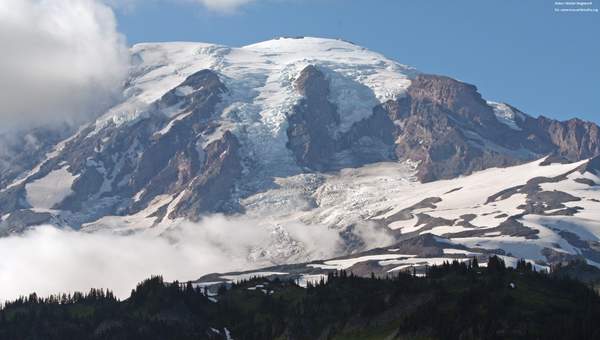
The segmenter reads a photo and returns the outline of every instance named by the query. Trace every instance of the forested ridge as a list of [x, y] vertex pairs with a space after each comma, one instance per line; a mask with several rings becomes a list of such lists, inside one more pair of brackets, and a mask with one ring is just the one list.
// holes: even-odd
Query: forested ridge
[[418, 277], [407, 271], [384, 278], [361, 278], [345, 272], [331, 273], [326, 280], [302, 288], [289, 281], [256, 278], [220, 288], [218, 295], [213, 296], [204, 289], [190, 283], [166, 282], [160, 277], [153, 277], [138, 284], [127, 300], [119, 301], [110, 291], [94, 289], [85, 294], [59, 295], [42, 298], [34, 294], [6, 303], [0, 312], [0, 339], [261, 339], [551, 339], [600, 339], [600, 298], [589, 285], [560, 274], [560, 267], [551, 274], [535, 272], [530, 264], [520, 260], [516, 268], [507, 268], [499, 257], [491, 257], [487, 267], [479, 267], [476, 260], [469, 263], [455, 262], [429, 268], [425, 277]]

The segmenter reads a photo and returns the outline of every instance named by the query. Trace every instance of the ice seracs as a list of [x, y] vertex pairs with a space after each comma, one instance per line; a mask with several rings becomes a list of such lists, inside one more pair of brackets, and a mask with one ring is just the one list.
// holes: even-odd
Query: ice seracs
[[[294, 80], [307, 65], [317, 66], [325, 73], [332, 85], [330, 100], [338, 106], [341, 122], [339, 129], [343, 132], [348, 130], [354, 123], [370, 116], [374, 106], [403, 95], [410, 84], [410, 78], [417, 73], [413, 68], [398, 63], [372, 51], [342, 40], [306, 37], [301, 38], [280, 38], [238, 48], [204, 43], [155, 43], [135, 45], [131, 50], [133, 63], [129, 85], [126, 90], [127, 99], [100, 119], [97, 126], [110, 122], [121, 124], [148, 113], [152, 109], [150, 105], [171, 89], [176, 87], [192, 74], [203, 69], [210, 69], [217, 73], [229, 91], [223, 98], [221, 120], [247, 147], [247, 151], [265, 164], [264, 172], [272, 168], [267, 165], [277, 162], [280, 169], [287, 163], [287, 168], [295, 168], [286, 143], [287, 116], [300, 98], [294, 87]], [[178, 91], [185, 94], [185, 88]]]

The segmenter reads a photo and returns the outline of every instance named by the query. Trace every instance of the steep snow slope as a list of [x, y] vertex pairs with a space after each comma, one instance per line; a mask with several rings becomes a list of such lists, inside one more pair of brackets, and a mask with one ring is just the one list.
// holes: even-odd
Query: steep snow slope
[[[151, 105], [167, 92], [180, 84], [189, 76], [202, 69], [210, 69], [218, 73], [229, 91], [221, 104], [223, 129], [227, 128], [240, 138], [265, 166], [263, 170], [274, 169], [268, 165], [277, 163], [279, 172], [285, 165], [295, 168], [290, 152], [286, 147], [287, 116], [300, 98], [292, 83], [301, 71], [308, 65], [322, 66], [332, 84], [332, 91], [330, 98], [344, 113], [340, 127], [342, 131], [348, 130], [354, 123], [371, 115], [373, 107], [385, 101], [403, 96], [410, 83], [410, 77], [416, 74], [415, 70], [357, 45], [339, 40], [306, 37], [301, 39], [282, 38], [237, 48], [201, 43], [161, 43], [139, 44], [132, 47], [133, 63], [132, 77], [125, 92], [129, 99], [104, 115], [96, 126], [97, 130], [109, 121], [120, 124], [133, 120], [148, 113]], [[175, 108], [169, 113], [174, 117], [180, 112]], [[181, 87], [182, 95], [186, 89]]]

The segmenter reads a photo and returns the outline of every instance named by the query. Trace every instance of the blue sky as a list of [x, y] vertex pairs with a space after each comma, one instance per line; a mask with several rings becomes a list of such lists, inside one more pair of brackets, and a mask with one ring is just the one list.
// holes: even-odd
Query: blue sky
[[153, 1], [138, 2], [134, 9], [117, 10], [119, 28], [127, 37], [129, 43], [179, 40], [211, 42], [234, 46], [240, 46], [284, 35], [298, 35], [343, 38], [384, 54], [405, 64], [411, 65], [424, 72], [447, 75], [476, 85], [487, 99], [507, 102], [534, 116], [542, 114], [553, 118], [566, 119], [574, 117], [600, 122], [600, 13], [554, 13], [554, 1], [548, 0], [287, 0], [256, 0], [230, 13], [220, 13], [191, 2]]

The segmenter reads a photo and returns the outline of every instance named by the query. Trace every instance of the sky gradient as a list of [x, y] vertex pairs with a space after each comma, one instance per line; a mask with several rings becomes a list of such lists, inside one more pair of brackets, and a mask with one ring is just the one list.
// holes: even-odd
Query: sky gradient
[[148, 1], [139, 3], [132, 9], [116, 9], [120, 31], [126, 35], [129, 44], [150, 41], [198, 41], [240, 46], [281, 36], [310, 36], [342, 38], [381, 53], [402, 63], [413, 66], [422, 72], [446, 75], [476, 85], [486, 99], [506, 102], [534, 116], [541, 115], [562, 119], [576, 117], [600, 123], [600, 13], [554, 13], [554, 1], [546, 0], [453, 0], [259, 0], [250, 3], [231, 13], [220, 13], [190, 2]]

